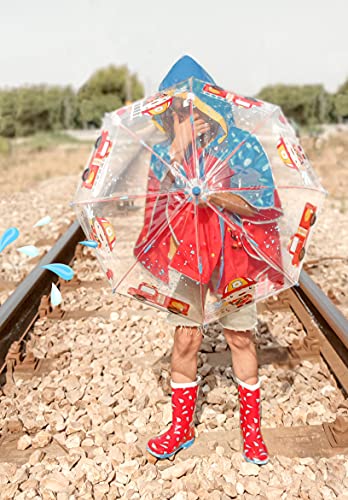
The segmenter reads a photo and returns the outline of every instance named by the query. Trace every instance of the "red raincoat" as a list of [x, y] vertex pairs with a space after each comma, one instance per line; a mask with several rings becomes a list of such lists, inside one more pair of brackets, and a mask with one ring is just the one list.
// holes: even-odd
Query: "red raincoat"
[[[247, 277], [257, 281], [263, 273], [267, 273], [268, 279], [278, 287], [283, 284], [283, 274], [270, 266], [272, 263], [281, 268], [281, 252], [276, 219], [281, 215], [281, 207], [278, 192], [274, 191], [274, 208], [260, 209], [255, 216], [242, 219], [244, 231], [233, 223], [231, 228], [226, 222], [229, 213], [224, 209], [224, 218], [207, 206], [201, 206], [183, 200], [187, 197], [184, 192], [160, 193], [161, 184], [150, 168], [148, 187], [149, 194], [146, 199], [144, 225], [134, 249], [134, 254], [146, 269], [165, 283], [169, 282], [168, 271], [169, 267], [203, 284], [209, 284], [214, 271], [217, 266], [219, 278], [215, 292], [221, 295], [226, 285], [232, 280], [239, 277]], [[175, 240], [176, 251], [171, 260], [168, 255]], [[205, 163], [213, 167], [215, 159], [205, 158]], [[254, 241], [251, 245], [243, 232]]]

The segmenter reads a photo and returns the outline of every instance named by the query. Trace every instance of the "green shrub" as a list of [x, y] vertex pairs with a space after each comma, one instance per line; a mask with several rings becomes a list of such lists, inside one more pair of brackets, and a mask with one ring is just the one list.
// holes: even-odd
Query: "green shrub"
[[0, 155], [3, 156], [7, 156], [10, 154], [11, 150], [11, 144], [9, 139], [4, 137], [0, 137]]
[[297, 124], [304, 126], [312, 126], [321, 123], [331, 121], [331, 114], [334, 106], [331, 95], [326, 91], [322, 85], [286, 85], [280, 84], [278, 85], [268, 86], [263, 88], [257, 96], [261, 99], [279, 105], [287, 117], [294, 119]]
[[31, 151], [41, 151], [49, 149], [58, 145], [64, 144], [68, 144], [79, 143], [80, 141], [63, 132], [39, 132], [34, 134], [29, 137], [24, 141], [23, 146], [28, 148]]
[[144, 96], [144, 90], [142, 85], [135, 74], [131, 74], [126, 66], [122, 66], [118, 67], [111, 65], [110, 66], [99, 70], [94, 73], [78, 91], [78, 105], [79, 111], [78, 116], [78, 120], [83, 127], [100, 127], [102, 118], [105, 112], [109, 112], [122, 106], [129, 100], [137, 100]]
[[23, 137], [40, 132], [55, 131], [80, 127], [99, 127], [104, 113], [120, 107], [125, 104], [128, 99], [136, 100], [142, 98], [144, 90], [142, 85], [135, 74], [131, 74], [126, 66], [109, 66], [109, 67], [96, 71], [86, 82], [76, 94], [70, 86], [65, 87], [42, 85], [24, 86], [13, 89], [0, 90], [0, 136], [7, 137]]

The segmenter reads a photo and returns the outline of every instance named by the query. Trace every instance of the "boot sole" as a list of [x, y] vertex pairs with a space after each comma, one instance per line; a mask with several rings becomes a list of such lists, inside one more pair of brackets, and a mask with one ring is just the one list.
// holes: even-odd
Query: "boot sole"
[[269, 461], [269, 456], [267, 459], [263, 460], [257, 459], [258, 458], [252, 459], [247, 458], [245, 454], [243, 452], [243, 456], [246, 461], [250, 463], [253, 463], [259, 465], [263, 465], [268, 463]]
[[149, 453], [159, 459], [163, 459], [168, 458], [174, 455], [179, 451], [182, 449], [184, 449], [188, 448], [194, 443], [195, 439], [191, 439], [191, 440], [181, 444], [175, 451], [171, 453], [159, 454], [158, 454], [153, 451], [147, 446], [146, 449]]

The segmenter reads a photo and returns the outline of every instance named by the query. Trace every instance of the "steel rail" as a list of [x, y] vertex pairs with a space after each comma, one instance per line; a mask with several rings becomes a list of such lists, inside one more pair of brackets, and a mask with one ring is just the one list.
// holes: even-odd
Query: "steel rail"
[[0, 368], [5, 361], [6, 355], [11, 344], [20, 338], [27, 329], [30, 328], [38, 314], [38, 310], [42, 295], [50, 293], [51, 282], [58, 280], [50, 271], [41, 268], [41, 266], [56, 262], [69, 264], [74, 255], [75, 247], [78, 242], [84, 238], [84, 234], [79, 224], [76, 220], [58, 240], [54, 246], [45, 254], [38, 264], [23, 280], [0, 308]]
[[305, 296], [320, 314], [335, 333], [340, 340], [348, 350], [348, 321], [341, 312], [325, 294], [320, 288], [309, 276], [305, 271], [302, 271], [300, 275], [299, 283], [301, 294]]

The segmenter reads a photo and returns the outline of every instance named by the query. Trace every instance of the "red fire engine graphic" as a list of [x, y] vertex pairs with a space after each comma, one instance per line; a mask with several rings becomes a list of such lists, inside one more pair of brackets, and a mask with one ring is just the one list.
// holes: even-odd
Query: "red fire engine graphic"
[[103, 131], [101, 136], [97, 140], [95, 144], [95, 150], [88, 166], [83, 173], [82, 177], [83, 181], [83, 186], [88, 189], [92, 189], [93, 186], [96, 182], [96, 180], [101, 171], [102, 170], [106, 160], [110, 153], [112, 147], [112, 143], [109, 136], [107, 131]]
[[315, 223], [316, 219], [316, 212], [317, 208], [309, 203], [306, 203], [301, 219], [297, 232], [292, 237], [288, 246], [288, 250], [291, 255], [293, 255], [292, 264], [297, 267], [303, 259], [305, 255], [305, 245], [308, 238], [311, 226]]
[[137, 289], [132, 287], [128, 288], [128, 293], [139, 300], [144, 301], [150, 302], [154, 304], [164, 308], [174, 313], [179, 313], [183, 315], [187, 316], [190, 305], [178, 299], [172, 298], [160, 293], [156, 287], [145, 282], [141, 282]]
[[281, 111], [279, 115], [279, 120], [282, 125], [289, 125], [287, 120], [283, 113]]
[[227, 97], [227, 100], [233, 102], [235, 105], [249, 109], [255, 106], [259, 107], [262, 106], [262, 102], [257, 100], [250, 97], [246, 97], [231, 93], [229, 93]]
[[307, 159], [303, 150], [301, 146], [282, 137], [280, 137], [277, 146], [278, 153], [281, 159], [287, 167], [293, 168], [298, 170], [306, 164]]
[[163, 113], [171, 106], [174, 97], [164, 94], [142, 105], [141, 109], [141, 113], [150, 116], [154, 116]]
[[262, 106], [262, 102], [250, 97], [245, 97], [225, 90], [219, 87], [214, 86], [209, 84], [205, 84], [203, 88], [203, 92], [209, 95], [213, 95], [218, 98], [231, 102], [236, 105], [242, 107], [249, 109], [254, 106], [258, 106], [258, 107]]
[[254, 299], [255, 288], [256, 282], [249, 278], [244, 277], [240, 277], [233, 280], [228, 283], [225, 288], [223, 294], [222, 298], [225, 304], [227, 303], [234, 305], [238, 309], [247, 304], [250, 304]]
[[112, 280], [114, 276], [113, 272], [112, 270], [108, 268], [106, 272], [106, 275], [108, 280]]
[[116, 237], [114, 229], [110, 222], [106, 219], [101, 217], [97, 217], [93, 219], [92, 226], [91, 238], [98, 242], [98, 248], [102, 248], [107, 249], [111, 252], [115, 245], [116, 241]]
[[213, 95], [222, 99], [225, 100], [228, 94], [229, 93], [225, 90], [219, 87], [213, 85], [207, 84], [205, 84], [203, 88], [203, 92], [209, 95]]

